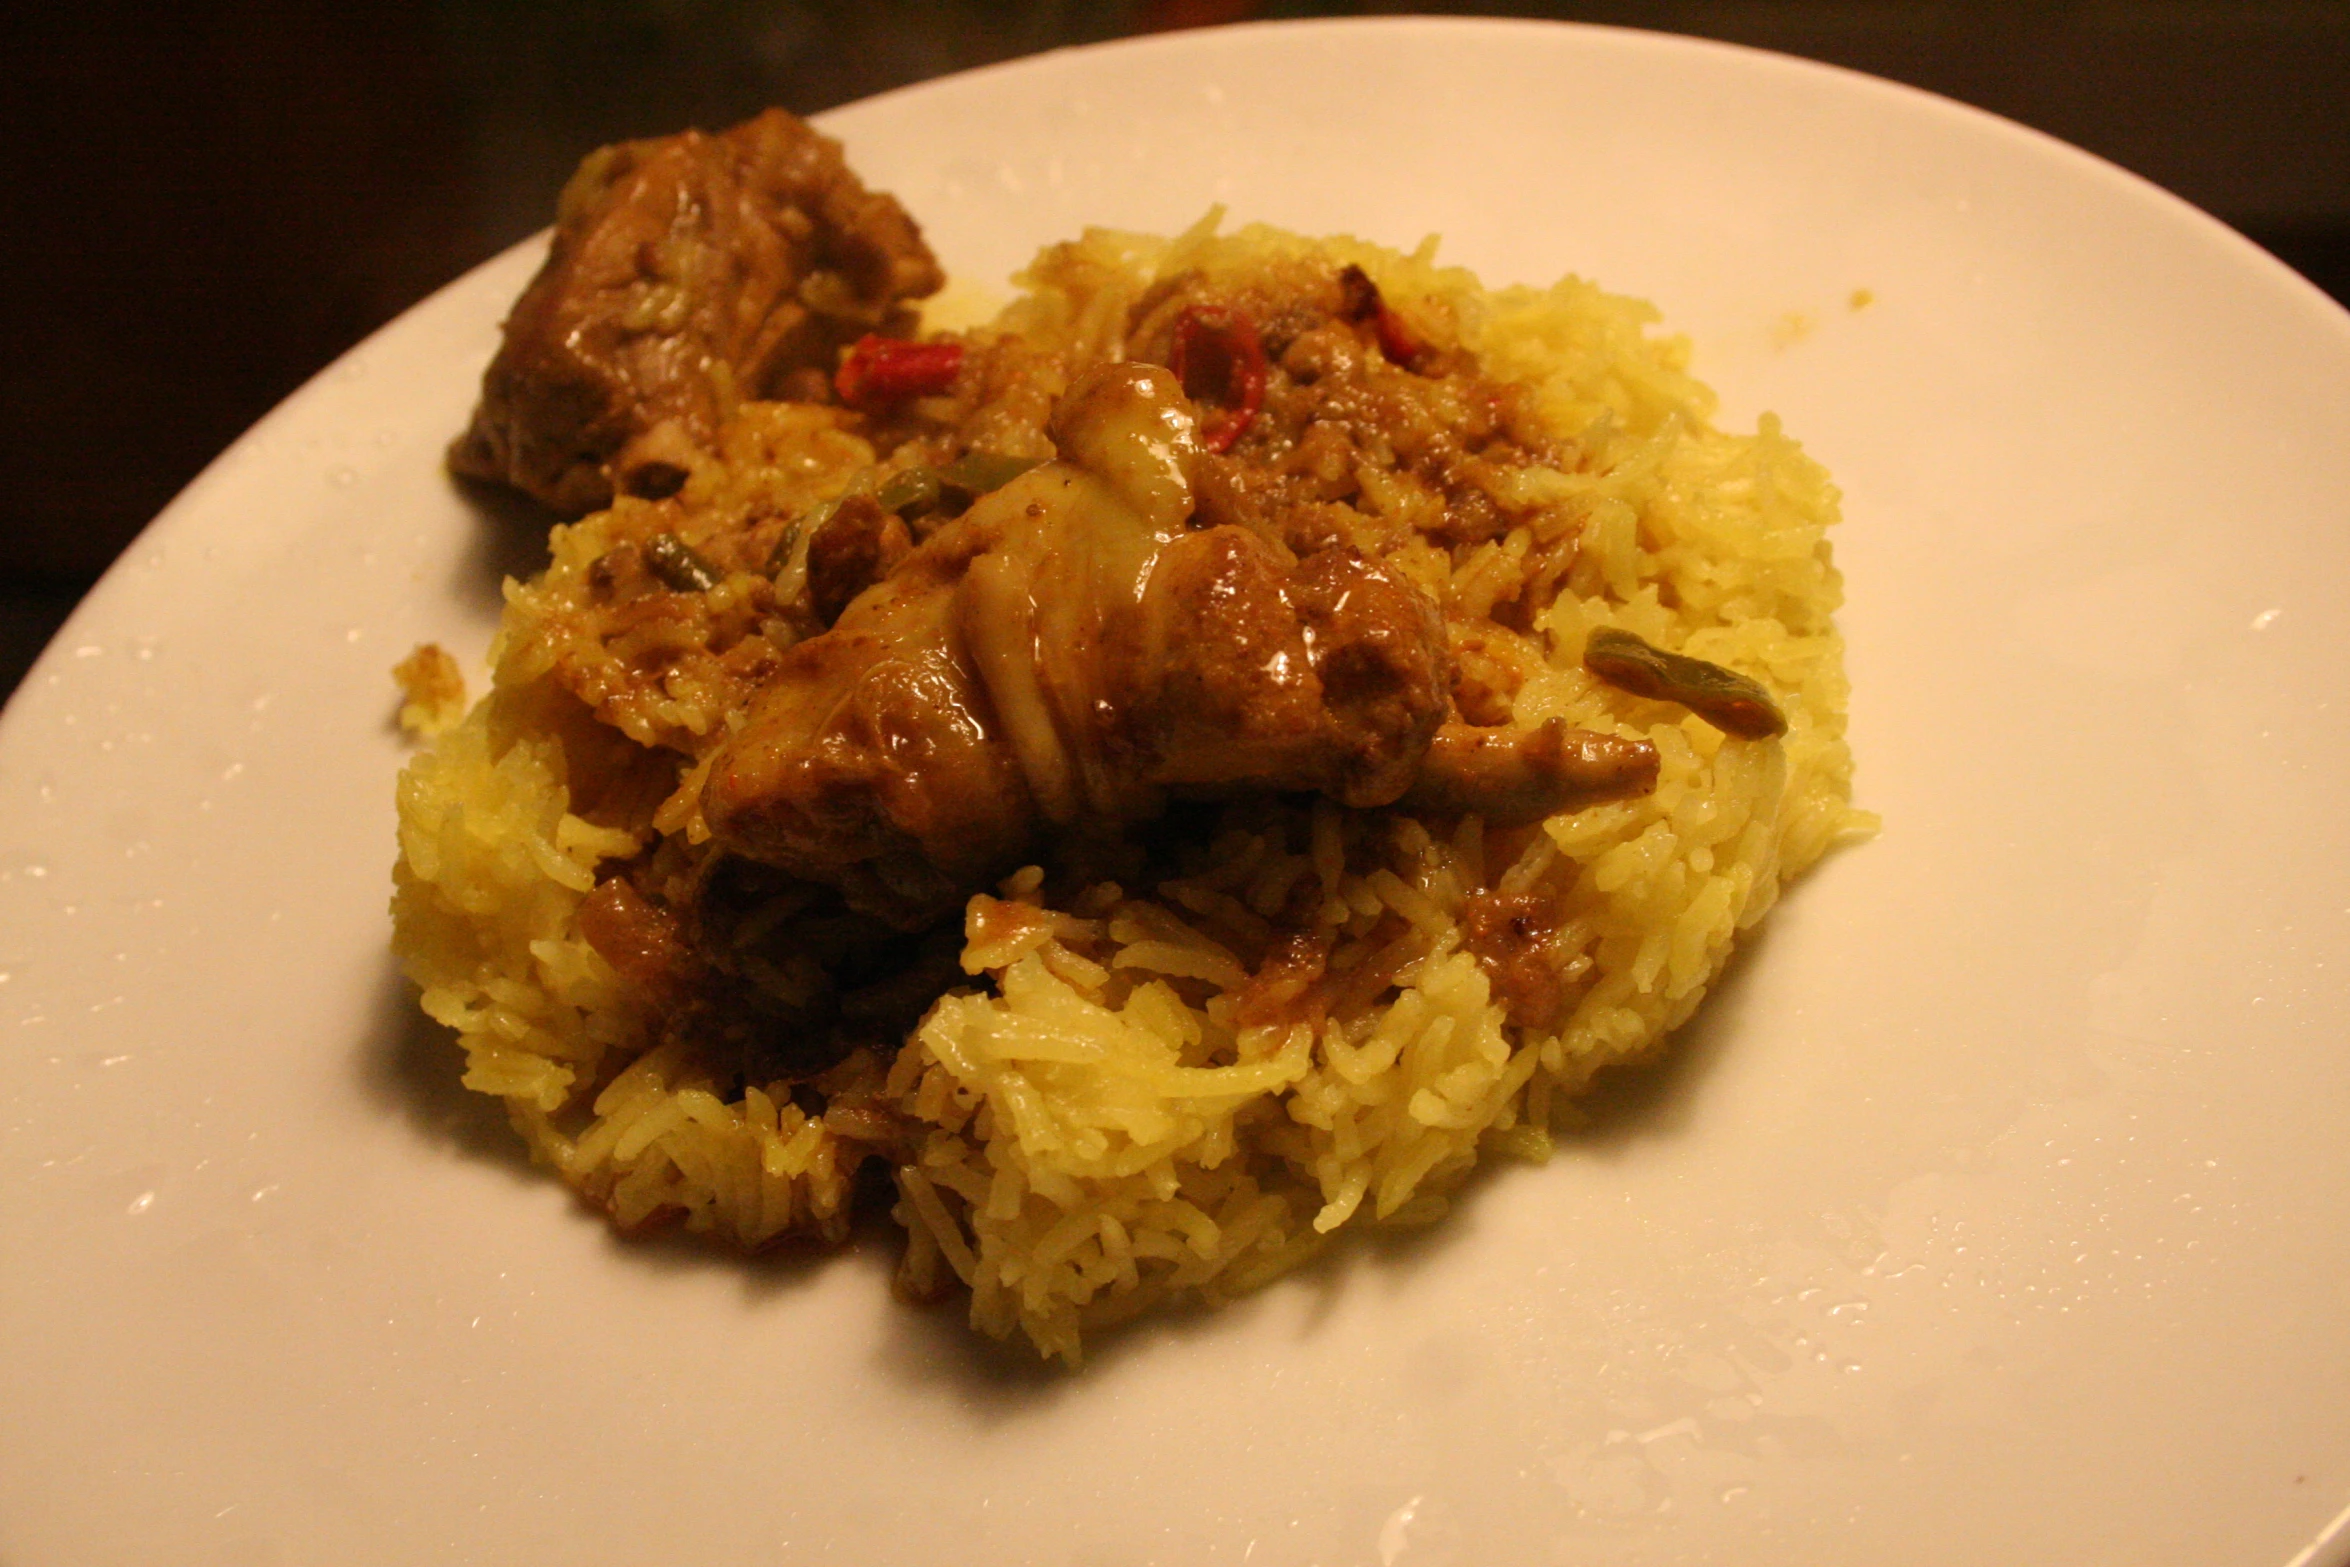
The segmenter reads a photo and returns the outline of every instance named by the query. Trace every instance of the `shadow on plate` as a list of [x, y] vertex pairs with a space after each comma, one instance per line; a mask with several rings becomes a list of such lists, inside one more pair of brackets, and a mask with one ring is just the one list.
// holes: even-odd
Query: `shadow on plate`
[[[505, 1165], [527, 1175], [531, 1162], [496, 1101], [461, 1086], [462, 1058], [451, 1032], [421, 1013], [413, 990], [388, 952], [383, 957], [373, 1024], [359, 1060], [366, 1087], [379, 1102], [394, 1107], [429, 1139], [467, 1156]], [[529, 578], [548, 562], [547, 534], [554, 517], [518, 492], [444, 473], [443, 479], [476, 521], [450, 580], [452, 594], [471, 611], [494, 621], [503, 608], [503, 583], [507, 577]], [[386, 702], [384, 723], [396, 730], [397, 699]]]
[[1749, 977], [1770, 945], [1772, 927], [1767, 923], [1743, 935], [1695, 1016], [1672, 1035], [1657, 1055], [1647, 1061], [1601, 1069], [1588, 1091], [1569, 1106], [1570, 1116], [1555, 1117], [1556, 1159], [1599, 1158], [1613, 1161], [1632, 1156], [1641, 1144], [1683, 1134], [1698, 1111], [1702, 1085], [1733, 1039], [1741, 1034], [1752, 988]]
[[445, 480], [477, 521], [469, 543], [452, 576], [452, 592], [467, 609], [494, 620], [503, 611], [503, 583], [508, 577], [526, 581], [544, 569], [549, 561], [548, 534], [561, 519], [530, 498], [511, 488], [449, 474]]
[[422, 1139], [464, 1158], [499, 1166], [524, 1179], [550, 1178], [533, 1169], [524, 1146], [508, 1124], [500, 1102], [462, 1087], [463, 1057], [451, 1031], [422, 1014], [413, 989], [388, 952], [382, 958], [372, 1025], [357, 1059], [364, 1088], [376, 1102], [401, 1115]]
[[[886, 1214], [887, 1192], [867, 1193], [848, 1243], [837, 1249], [791, 1243], [749, 1256], [677, 1230], [623, 1237], [583, 1203], [580, 1220], [601, 1226], [616, 1261], [662, 1272], [722, 1270], [739, 1280], [745, 1297], [757, 1304], [790, 1292], [826, 1268], [854, 1265], [873, 1276], [873, 1310], [886, 1316], [875, 1369], [901, 1382], [934, 1388], [963, 1411], [994, 1422], [1040, 1412], [1121, 1364], [1204, 1334], [1239, 1331], [1280, 1299], [1308, 1298], [1296, 1330], [1302, 1336], [1323, 1332], [1342, 1303], [1365, 1290], [1392, 1295], [1475, 1233], [1488, 1190], [1504, 1182], [1541, 1182], [1546, 1172], [1572, 1160], [1622, 1161], [1636, 1156], [1641, 1146], [1685, 1134], [1696, 1117], [1708, 1077], [1745, 1026], [1751, 973], [1769, 944], [1767, 928], [1747, 935], [1700, 1011], [1653, 1061], [1606, 1069], [1576, 1106], [1580, 1119], [1557, 1134], [1557, 1151], [1548, 1167], [1488, 1160], [1453, 1194], [1450, 1211], [1435, 1224], [1408, 1229], [1350, 1228], [1315, 1258], [1259, 1293], [1217, 1309], [1183, 1303], [1088, 1337], [1086, 1366], [1076, 1372], [1040, 1359], [1024, 1340], [997, 1343], [970, 1327], [963, 1293], [930, 1306], [908, 1306], [887, 1291], [903, 1238]], [[556, 1181], [553, 1173], [535, 1168], [496, 1100], [461, 1087], [461, 1056], [451, 1033], [419, 1012], [411, 989], [387, 954], [362, 1069], [368, 1091], [402, 1115], [420, 1136], [458, 1156], [498, 1166], [519, 1181]]]
[[[458, 1158], [500, 1169], [518, 1183], [560, 1186], [558, 1175], [534, 1164], [520, 1135], [509, 1125], [501, 1101], [462, 1086], [463, 1054], [452, 1031], [428, 1018], [417, 1006], [414, 990], [388, 954], [384, 958], [373, 1023], [357, 1056], [362, 1086], [375, 1102], [403, 1118], [420, 1139]], [[887, 1305], [886, 1280], [897, 1254], [898, 1232], [886, 1216], [886, 1201], [859, 1205], [867, 1210], [843, 1247], [787, 1242], [756, 1254], [746, 1254], [670, 1227], [633, 1235], [619, 1233], [601, 1209], [581, 1198], [574, 1204], [579, 1221], [598, 1228], [614, 1256], [631, 1266], [670, 1272], [720, 1269], [740, 1279], [745, 1295], [755, 1301], [781, 1293], [855, 1252], [884, 1258], [876, 1309]]]
[[[1769, 939], [1759, 930], [1744, 941], [1698, 1014], [1654, 1061], [1605, 1070], [1579, 1103], [1580, 1122], [1561, 1131], [1551, 1166], [1487, 1161], [1453, 1195], [1450, 1211], [1436, 1224], [1405, 1229], [1354, 1228], [1341, 1233], [1324, 1252], [1259, 1293], [1217, 1309], [1182, 1303], [1088, 1338], [1086, 1366], [1075, 1373], [1039, 1358], [1024, 1340], [997, 1343], [968, 1326], [968, 1297], [958, 1293], [935, 1305], [911, 1306], [892, 1297], [886, 1284], [902, 1243], [899, 1230], [886, 1216], [886, 1193], [869, 1194], [847, 1244], [837, 1249], [788, 1244], [749, 1256], [677, 1230], [623, 1237], [583, 1203], [580, 1219], [603, 1227], [612, 1256], [625, 1265], [665, 1272], [721, 1270], [739, 1280], [746, 1299], [758, 1304], [793, 1291], [827, 1267], [857, 1266], [873, 1277], [873, 1308], [886, 1322], [875, 1370], [900, 1382], [929, 1387], [983, 1421], [1007, 1421], [1042, 1411], [1126, 1362], [1203, 1335], [1241, 1331], [1277, 1301], [1307, 1296], [1297, 1333], [1322, 1333], [1345, 1300], [1366, 1290], [1392, 1295], [1475, 1233], [1488, 1190], [1502, 1182], [1541, 1182], [1547, 1170], [1576, 1159], [1623, 1160], [1645, 1145], [1687, 1132], [1713, 1068], [1742, 1031], [1752, 971]], [[418, 1011], [410, 987], [387, 955], [362, 1070], [368, 1091], [403, 1115], [420, 1136], [458, 1156], [498, 1166], [519, 1181], [556, 1181], [553, 1173], [534, 1168], [496, 1101], [461, 1087], [461, 1058], [451, 1033]]]

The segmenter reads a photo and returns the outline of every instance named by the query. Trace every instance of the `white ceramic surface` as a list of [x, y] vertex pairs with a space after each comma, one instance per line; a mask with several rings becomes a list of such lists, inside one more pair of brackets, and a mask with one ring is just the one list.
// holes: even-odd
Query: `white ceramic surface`
[[1795, 62], [1659, 37], [1531, 25], [1397, 22], [1233, 30], [1048, 57], [898, 93], [826, 117], [868, 177], [902, 195], [962, 277], [997, 283], [1037, 244], [1091, 222], [1171, 229], [1205, 209], [1410, 244], [1428, 229], [1495, 282], [1578, 272], [1659, 301], [1739, 426], [1772, 408], [1842, 480], [1859, 792], [1889, 825], [1797, 889], [1661, 1071], [1620, 1090], [1550, 1167], [1500, 1172], [1429, 1236], [1367, 1244], [1233, 1309], [1105, 1339], [1081, 1376], [1042, 1373], [886, 1296], [887, 1246], [755, 1264], [611, 1240], [451, 1085], [450, 1047], [412, 1019], [386, 951], [394, 659], [425, 638], [479, 657], [513, 548], [439, 471], [529, 247], [468, 276], [330, 369], [227, 454], [147, 532], [48, 652], [0, 730], [0, 1561], [11, 1567], [473, 1563], [1667, 1564], [2338, 1564], [2350, 1542], [2319, 1540], [2350, 1496], [2350, 698], [2350, 318], [2221, 227], [2089, 157], [1945, 102]]

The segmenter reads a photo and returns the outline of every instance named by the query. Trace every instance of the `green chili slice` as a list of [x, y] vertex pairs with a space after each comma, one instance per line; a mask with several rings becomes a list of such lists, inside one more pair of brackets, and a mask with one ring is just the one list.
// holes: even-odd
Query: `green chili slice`
[[655, 536], [642, 547], [648, 569], [667, 587], [676, 592], [705, 592], [716, 586], [724, 575], [713, 563], [672, 534], [664, 533]]
[[1786, 732], [1787, 720], [1765, 687], [1757, 681], [1709, 661], [1661, 650], [1631, 632], [1606, 627], [1589, 634], [1583, 660], [1586, 669], [1604, 682], [1639, 696], [1679, 703], [1730, 735], [1748, 739], [1770, 738]]
[[973, 501], [1039, 465], [1042, 459], [1018, 457], [975, 449], [942, 467], [918, 466], [902, 470], [883, 482], [873, 496], [882, 509], [910, 520], [937, 510], [955, 514], [968, 507]]
[[874, 497], [882, 510], [909, 517], [935, 509], [939, 503], [941, 491], [938, 470], [927, 467], [916, 467], [901, 471], [884, 482]]
[[938, 470], [938, 479], [943, 489], [965, 497], [965, 503], [1000, 487], [1039, 465], [1043, 460], [975, 449]]
[[764, 574], [772, 580], [786, 569], [803, 534], [810, 534], [824, 524], [838, 507], [840, 501], [834, 500], [821, 503], [787, 525], [779, 537], [764, 565]]

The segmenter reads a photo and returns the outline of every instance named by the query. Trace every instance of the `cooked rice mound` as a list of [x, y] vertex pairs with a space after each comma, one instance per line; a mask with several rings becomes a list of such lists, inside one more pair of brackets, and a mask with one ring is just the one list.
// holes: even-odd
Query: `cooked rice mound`
[[[394, 940], [429, 1014], [458, 1034], [469, 1087], [501, 1098], [533, 1154], [626, 1229], [670, 1221], [743, 1247], [846, 1236], [861, 1167], [893, 1177], [908, 1296], [967, 1291], [973, 1325], [1075, 1363], [1085, 1333], [1174, 1298], [1217, 1303], [1279, 1276], [1349, 1224], [1429, 1222], [1484, 1153], [1538, 1160], [1596, 1070], [1654, 1053], [1791, 878], [1870, 821], [1851, 807], [1837, 576], [1826, 539], [1838, 491], [1770, 416], [1749, 436], [1715, 429], [1712, 400], [1649, 307], [1579, 281], [1487, 292], [1466, 271], [1342, 239], [1315, 242], [1255, 226], [1224, 235], [1212, 221], [1172, 241], [1097, 231], [1042, 253], [1001, 319], [966, 336], [983, 370], [955, 404], [921, 410], [931, 436], [877, 430], [838, 407], [744, 403], [675, 499], [631, 500], [554, 532], [549, 571], [510, 593], [491, 694], [402, 774]], [[810, 1069], [735, 1037], [618, 968], [582, 933], [583, 906], [622, 864], [656, 889], [707, 874], [699, 764], [768, 666], [776, 586], [759, 571], [788, 522], [867, 472], [913, 461], [946, 436], [1037, 456], [1043, 408], [1074, 369], [1141, 351], [1179, 296], [1266, 301], [1351, 263], [1408, 323], [1519, 390], [1514, 417], [1538, 423], [1553, 461], [1495, 466], [1481, 477], [1501, 523], [1484, 538], [1446, 531], [1442, 499], [1399, 468], [1358, 462], [1330, 516], [1443, 606], [1461, 675], [1521, 726], [1549, 720], [1652, 742], [1661, 762], [1653, 793], [1508, 829], [1280, 795], [1184, 809], [1124, 862], [1029, 866], [967, 905], [956, 963], [897, 1030]], [[1782, 737], [1737, 740], [1677, 704], [1630, 695], [1585, 672], [1585, 639], [1612, 627], [1760, 680], [1788, 719]], [[650, 616], [616, 631], [581, 611], [616, 548], [665, 529], [706, 550], [722, 572], [686, 618]], [[740, 993], [787, 998], [809, 982], [795, 962], [848, 963], [855, 935], [787, 909], [759, 929], [800, 931], [796, 957], [743, 958]]]

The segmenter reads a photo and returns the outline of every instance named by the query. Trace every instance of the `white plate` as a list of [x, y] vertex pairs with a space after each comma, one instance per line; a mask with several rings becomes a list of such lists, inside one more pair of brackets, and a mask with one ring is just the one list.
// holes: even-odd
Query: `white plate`
[[958, 274], [988, 282], [1087, 221], [1170, 230], [1206, 208], [1408, 244], [1430, 229], [1495, 282], [1577, 271], [1660, 302], [1740, 426], [1774, 408], [1842, 480], [1859, 788], [1888, 829], [1801, 885], [1659, 1073], [1622, 1091], [1560, 1160], [1485, 1180], [1438, 1232], [1345, 1254], [1236, 1308], [1103, 1339], [1082, 1375], [1040, 1372], [886, 1296], [888, 1247], [747, 1264], [676, 1245], [625, 1246], [518, 1158], [409, 1007], [386, 952], [394, 659], [428, 637], [480, 654], [514, 548], [438, 471], [529, 247], [462, 280], [336, 365], [243, 440], [161, 518], [68, 626], [7, 715], [0, 771], [0, 1556], [11, 1567], [464, 1563], [1804, 1564], [2341, 1562], [2350, 1473], [2350, 538], [2350, 318], [2220, 226], [2085, 155], [1940, 100], [1787, 60], [1659, 37], [1538, 25], [1388, 22], [1221, 31], [1047, 57], [895, 94], [826, 117], [866, 175], [905, 198]]

